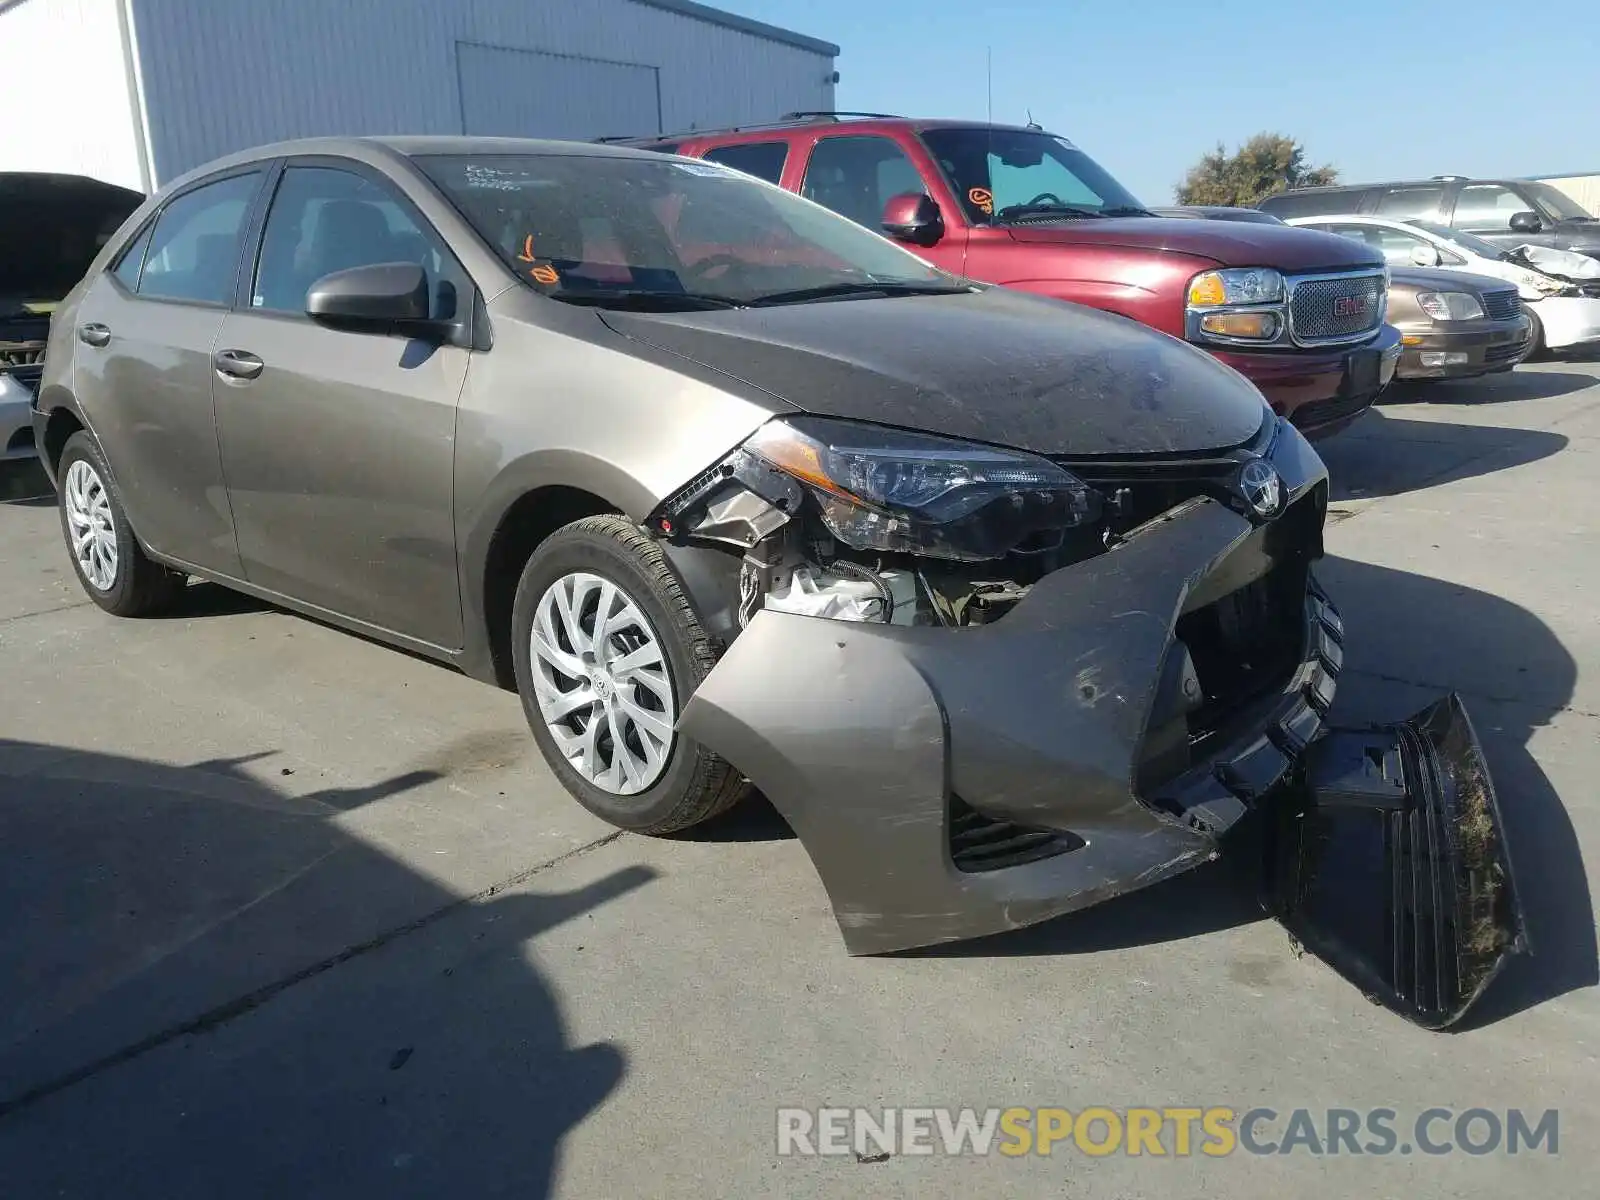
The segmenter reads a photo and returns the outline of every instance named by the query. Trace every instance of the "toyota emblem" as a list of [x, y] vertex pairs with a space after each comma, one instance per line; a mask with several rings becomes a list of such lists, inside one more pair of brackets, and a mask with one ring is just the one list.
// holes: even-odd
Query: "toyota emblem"
[[1269, 519], [1277, 515], [1283, 505], [1284, 493], [1283, 481], [1275, 468], [1264, 459], [1252, 459], [1244, 464], [1239, 473], [1238, 489], [1247, 506], [1254, 515], [1262, 519]]

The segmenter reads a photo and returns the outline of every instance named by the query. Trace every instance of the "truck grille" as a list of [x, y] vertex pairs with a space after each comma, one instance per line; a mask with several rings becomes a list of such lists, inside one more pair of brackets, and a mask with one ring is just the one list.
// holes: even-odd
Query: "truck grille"
[[1484, 311], [1487, 318], [1494, 320], [1510, 320], [1520, 315], [1522, 308], [1520, 299], [1515, 289], [1488, 291], [1481, 293]]
[[1387, 284], [1383, 273], [1358, 273], [1290, 279], [1290, 325], [1294, 340], [1302, 344], [1343, 342], [1359, 340], [1377, 329], [1386, 315]]

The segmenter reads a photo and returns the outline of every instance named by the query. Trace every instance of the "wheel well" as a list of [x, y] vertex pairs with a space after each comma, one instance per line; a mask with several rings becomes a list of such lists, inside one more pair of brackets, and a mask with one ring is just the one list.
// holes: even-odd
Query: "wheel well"
[[521, 496], [504, 515], [492, 536], [485, 562], [483, 584], [483, 609], [489, 648], [496, 681], [504, 688], [516, 689], [511, 634], [511, 618], [515, 594], [524, 566], [540, 543], [563, 526], [586, 517], [620, 512], [619, 507], [596, 495], [575, 488], [547, 486]]
[[44, 435], [44, 444], [38, 451], [44, 456], [52, 475], [54, 475], [66, 442], [74, 434], [85, 427], [70, 410], [63, 408], [54, 408], [48, 417]]

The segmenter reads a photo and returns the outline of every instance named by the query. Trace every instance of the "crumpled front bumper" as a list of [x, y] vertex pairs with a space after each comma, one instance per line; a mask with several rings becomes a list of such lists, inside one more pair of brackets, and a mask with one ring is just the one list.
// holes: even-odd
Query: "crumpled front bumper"
[[[851, 954], [881, 953], [1012, 930], [1146, 886], [1216, 857], [1234, 827], [1265, 835], [1233, 838], [1261, 855], [1263, 900], [1309, 948], [1370, 994], [1430, 1028], [1456, 1022], [1508, 957], [1526, 947], [1490, 777], [1459, 700], [1401, 726], [1352, 733], [1324, 727], [1343, 660], [1343, 622], [1309, 571], [1319, 554], [1327, 469], [1306, 441], [1285, 423], [1270, 452], [1288, 496], [1281, 516], [1259, 525], [1214, 498], [1190, 500], [1144, 526], [1112, 551], [1045, 576], [1009, 614], [990, 625], [953, 629], [853, 623], [761, 610], [687, 704], [678, 728], [743, 770], [787, 820], [814, 861]], [[1290, 571], [1301, 629], [1298, 659], [1197, 739], [1179, 737], [1181, 765], [1150, 775], [1156, 726], [1169, 731], [1170, 669], [1185, 621], [1277, 572]]]
[[[1260, 721], [1142, 799], [1134, 783], [1158, 685], [1180, 615], [1251, 570], [1266, 569], [1262, 547], [1273, 531], [1208, 497], [1184, 503], [1107, 553], [1047, 575], [1013, 611], [993, 625], [958, 630], [849, 623], [763, 610], [755, 616], [687, 705], [678, 728], [734, 763], [765, 793], [799, 836], [823, 879], [850, 953], [879, 953], [1017, 928], [1156, 882], [1217, 855], [1219, 836], [1293, 769], [1300, 750], [1320, 729], [1341, 660], [1338, 614], [1314, 590], [1305, 596], [1303, 660], [1278, 692], [1262, 703]], [[1286, 427], [1271, 453], [1286, 487], [1285, 518], [1299, 501], [1320, 504], [1327, 470], [1303, 438]], [[1015, 866], [1002, 853], [986, 855], [985, 869], [960, 869], [957, 850], [975, 837], [1014, 841]]]

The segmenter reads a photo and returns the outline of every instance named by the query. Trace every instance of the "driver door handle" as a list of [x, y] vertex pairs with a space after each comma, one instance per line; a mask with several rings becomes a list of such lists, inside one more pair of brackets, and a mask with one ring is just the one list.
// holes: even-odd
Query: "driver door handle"
[[80, 340], [87, 345], [98, 348], [107, 346], [111, 339], [111, 330], [103, 324], [95, 323], [88, 323], [78, 327], [77, 333]]
[[248, 352], [234, 349], [218, 350], [214, 356], [214, 367], [218, 374], [230, 380], [241, 381], [253, 380], [263, 372], [265, 364], [261, 358]]

